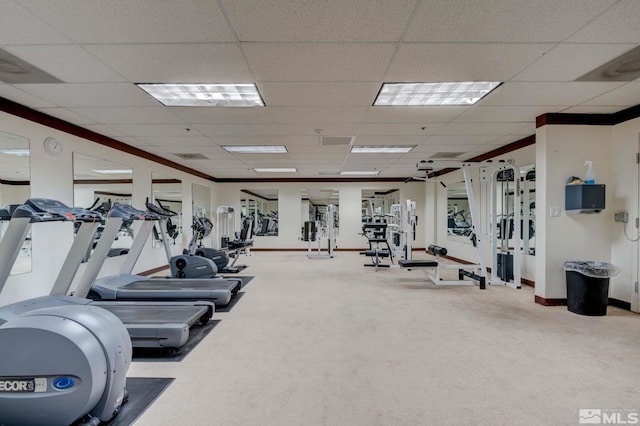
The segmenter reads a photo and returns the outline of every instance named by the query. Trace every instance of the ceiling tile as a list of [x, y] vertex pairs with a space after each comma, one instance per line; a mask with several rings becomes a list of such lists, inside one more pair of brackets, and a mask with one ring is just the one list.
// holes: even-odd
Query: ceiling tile
[[276, 123], [312, 123], [316, 124], [327, 123], [359, 123], [364, 120], [368, 107], [364, 106], [356, 107], [341, 106], [327, 107], [320, 106], [318, 107], [271, 107], [270, 111], [273, 118]]
[[34, 45], [30, 46], [12, 46], [7, 49], [11, 53], [67, 83], [104, 82], [125, 82], [125, 79], [81, 47], [76, 45]]
[[352, 136], [356, 134], [360, 124], [358, 123], [339, 123], [324, 123], [318, 124], [312, 123], [300, 124], [296, 123], [282, 124], [280, 126], [282, 136], [317, 136]]
[[21, 90], [50, 102], [55, 105], [71, 108], [76, 107], [115, 107], [138, 106], [157, 106], [158, 102], [154, 100], [142, 90], [131, 84], [125, 83], [91, 84], [87, 83], [65, 84], [20, 84], [15, 86]]
[[258, 81], [380, 81], [388, 64], [394, 52], [395, 44], [391, 43], [243, 43], [242, 47], [249, 63]]
[[430, 146], [463, 145], [474, 145], [483, 144], [493, 139], [491, 135], [435, 135], [429, 137], [415, 149], [420, 150], [426, 146]]
[[394, 135], [407, 136], [409, 135], [426, 137], [429, 135], [434, 133], [442, 127], [444, 123], [434, 124], [400, 123], [401, 124], [388, 123], [374, 124], [370, 123], [366, 123], [361, 126], [357, 136], [364, 135], [379, 135], [396, 136]]
[[221, 4], [240, 41], [399, 41], [416, 4], [415, 0], [395, 0], [391, 2], [376, 2], [373, 8], [371, 0], [357, 0], [330, 2], [301, 2], [297, 0], [262, 0], [258, 2], [245, 2], [234, 0], [222, 0]]
[[222, 136], [277, 136], [283, 134], [280, 125], [274, 124], [246, 123], [248, 124], [193, 124], [192, 126], [204, 135], [213, 137]]
[[216, 145], [208, 137], [204, 136], [139, 136], [134, 139], [147, 146], [160, 147], [169, 147], [173, 148], [177, 146], [185, 145], [194, 146], [205, 146]]
[[198, 83], [253, 82], [253, 78], [237, 45], [225, 43], [215, 44], [138, 44], [116, 45], [85, 45], [84, 47], [102, 61], [130, 81], [138, 83]]
[[368, 111], [366, 119], [366, 123], [445, 123], [451, 121], [469, 108], [469, 106], [422, 106], [418, 107], [410, 106], [404, 106], [400, 107], [371, 107]]
[[574, 33], [617, 1], [615, 0], [489, 0], [479, 2], [470, 2], [466, 0], [424, 0], [420, 5], [412, 20], [404, 40], [413, 41], [450, 42], [479, 41], [490, 42], [560, 42]]
[[617, 112], [627, 108], [626, 106], [610, 106], [588, 105], [578, 105], [566, 109], [561, 112], [566, 113], [589, 114], [609, 114]]
[[553, 45], [547, 44], [451, 44], [404, 43], [400, 47], [388, 71], [385, 75], [385, 82], [435, 82], [458, 81], [506, 81], [523, 70], [533, 62], [544, 55]]
[[617, 106], [623, 106], [628, 107], [640, 104], [640, 81], [630, 82], [607, 93], [584, 102], [584, 105]]
[[63, 108], [36, 108], [41, 112], [48, 115], [58, 118], [71, 123], [79, 125], [90, 124], [95, 124], [96, 120], [91, 119], [72, 110], [67, 109]]
[[181, 118], [187, 123], [212, 124], [270, 123], [274, 122], [269, 112], [269, 107], [237, 108], [211, 107], [172, 107], [170, 109], [173, 114]]
[[47, 44], [66, 43], [70, 41], [68, 38], [45, 23], [33, 13], [13, 0], [0, 0], [0, 9], [2, 12], [2, 25], [0, 25], [0, 40], [2, 44]]
[[121, 132], [104, 125], [100, 124], [85, 124], [80, 127], [93, 131], [98, 134], [117, 139], [122, 136], [126, 136]]
[[423, 142], [428, 135], [422, 135], [416, 136], [408, 135], [364, 135], [358, 134], [353, 145], [415, 145]]
[[177, 137], [183, 136], [187, 137], [192, 136], [198, 136], [199, 132], [192, 128], [187, 127], [183, 124], [110, 124], [109, 127], [128, 136], [139, 137], [162, 136], [168, 137], [172, 136]]
[[471, 136], [478, 135], [500, 135], [512, 133], [523, 127], [527, 123], [507, 123], [493, 122], [491, 123], [450, 123], [441, 128], [437, 133], [439, 135], [467, 135]]
[[0, 84], [0, 96], [1, 96], [12, 101], [32, 108], [45, 107], [53, 107], [57, 106], [54, 103], [44, 100], [26, 92], [9, 85]]
[[69, 0], [53, 2], [49, 0], [20, 0], [20, 2], [54, 28], [76, 42], [92, 43], [180, 42], [206, 42], [233, 41], [234, 39], [216, 2], [208, 0], [173, 0], [160, 3], [156, 0], [138, 0], [129, 2]]
[[347, 106], [369, 106], [373, 104], [380, 87], [378, 82], [264, 82], [259, 84], [259, 88], [265, 102], [269, 106], [330, 106], [334, 105]]
[[557, 46], [548, 52], [537, 61], [511, 80], [516, 81], [572, 81], [592, 70], [606, 63], [625, 52], [634, 48], [635, 44], [571, 44], [565, 43]]
[[501, 85], [485, 98], [480, 101], [479, 105], [485, 106], [489, 105], [516, 106], [546, 106], [575, 104], [583, 102], [612, 90], [625, 83], [577, 82], [553, 82], [537, 83], [512, 82]]
[[574, 34], [566, 41], [573, 42], [614, 43], [640, 43], [640, 27], [638, 24], [638, 18], [640, 15], [640, 3], [636, 0], [622, 0]]
[[71, 111], [78, 114], [104, 124], [170, 124], [183, 123], [183, 120], [173, 114], [166, 108], [160, 106], [156, 107], [124, 107], [102, 108], [72, 108]]
[[456, 123], [486, 123], [501, 122], [505, 123], [512, 122], [535, 122], [537, 116], [545, 113], [556, 112], [560, 112], [568, 106], [491, 106], [477, 105], [474, 107], [470, 108], [453, 121]]

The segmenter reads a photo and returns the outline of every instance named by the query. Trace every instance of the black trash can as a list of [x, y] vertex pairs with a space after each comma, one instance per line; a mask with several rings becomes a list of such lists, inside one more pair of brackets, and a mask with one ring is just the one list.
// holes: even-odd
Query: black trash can
[[566, 272], [567, 302], [568, 310], [578, 314], [592, 316], [602, 316], [606, 315], [608, 301], [609, 279], [619, 272], [619, 268], [606, 262], [580, 261], [568, 261], [563, 265]]

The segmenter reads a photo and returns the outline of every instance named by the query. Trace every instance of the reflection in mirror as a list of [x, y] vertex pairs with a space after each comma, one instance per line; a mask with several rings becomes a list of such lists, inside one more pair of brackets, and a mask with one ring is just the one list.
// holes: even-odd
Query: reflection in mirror
[[[170, 245], [182, 245], [182, 228], [183, 224], [182, 215], [182, 184], [181, 180], [175, 179], [156, 173], [152, 173], [152, 185], [153, 203], [165, 209], [175, 212], [175, 216], [166, 219], [162, 221], [167, 236], [167, 240]], [[153, 231], [153, 248], [162, 247], [162, 242], [161, 231], [155, 227], [161, 224], [155, 224]]]
[[[106, 216], [112, 204], [117, 202], [130, 205], [132, 201], [132, 167], [73, 152], [74, 193], [74, 206], [81, 208], [96, 210]], [[125, 222], [112, 245], [108, 255], [110, 257], [118, 256], [127, 254], [133, 240], [133, 230], [131, 222]], [[98, 227], [93, 245], [94, 249], [101, 234], [103, 227]], [[84, 260], [88, 260], [89, 252]]]
[[528, 224], [528, 226], [522, 226], [523, 248], [523, 255], [535, 255], [535, 201], [536, 179], [535, 166], [530, 166], [522, 169], [523, 182], [522, 187], [521, 207], [522, 211], [521, 215], [523, 224]]
[[[205, 186], [193, 183], [192, 186], [192, 208], [193, 216], [202, 219], [206, 218], [213, 224], [214, 219], [212, 218], [210, 209], [211, 203], [211, 199], [210, 188]], [[214, 232], [210, 232], [208, 236], [202, 236], [202, 240], [194, 242], [199, 246], [204, 247], [212, 247], [212, 240]]]
[[[2, 209], [0, 213], [0, 237], [5, 233], [9, 220], [14, 209], [30, 197], [29, 139], [4, 132], [0, 132], [0, 205]], [[23, 244], [18, 257], [11, 270], [11, 275], [30, 272], [32, 268], [31, 243], [31, 232], [29, 232]]]
[[254, 236], [278, 236], [278, 198], [279, 194], [277, 189], [241, 189], [241, 218], [250, 217], [253, 221]]
[[389, 221], [392, 210], [392, 205], [399, 205], [399, 189], [392, 189], [388, 190], [362, 190], [362, 221], [366, 222], [386, 220]]
[[471, 230], [472, 222], [465, 182], [461, 181], [448, 184], [447, 187], [447, 238], [450, 240], [471, 244]]
[[339, 190], [335, 189], [306, 189], [301, 192], [302, 207], [301, 214], [301, 222], [303, 225], [301, 229], [301, 236], [304, 237], [304, 223], [310, 221], [315, 221], [318, 232], [327, 234], [326, 227], [328, 220], [328, 215], [329, 205], [334, 205], [333, 230], [334, 241], [339, 235]]

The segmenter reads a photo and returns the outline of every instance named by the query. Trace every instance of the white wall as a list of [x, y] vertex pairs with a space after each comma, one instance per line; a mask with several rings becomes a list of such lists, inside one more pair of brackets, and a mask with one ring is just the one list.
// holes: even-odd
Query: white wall
[[639, 281], [638, 275], [639, 243], [631, 241], [638, 238], [638, 232], [634, 223], [636, 218], [640, 217], [639, 183], [640, 179], [640, 174], [636, 160], [636, 155], [640, 150], [640, 119], [634, 119], [613, 127], [611, 147], [612, 151], [612, 181], [610, 210], [612, 214], [618, 211], [629, 211], [629, 222], [626, 227], [628, 237], [625, 236], [625, 224], [614, 222], [612, 232], [611, 260], [614, 265], [621, 267], [621, 273], [610, 280], [610, 297], [631, 303], [632, 310], [639, 312], [640, 306], [637, 293], [634, 288], [634, 283]]
[[[536, 133], [536, 142], [537, 188], [536, 195], [537, 243], [535, 264], [536, 278], [535, 294], [546, 299], [566, 299], [566, 283], [563, 265], [566, 260], [576, 260], [611, 261], [611, 246], [613, 230], [613, 211], [612, 204], [615, 182], [612, 176], [611, 134], [613, 129], [608, 126], [564, 125], [552, 125], [539, 128]], [[606, 209], [600, 213], [588, 214], [567, 215], [564, 208], [565, 184], [570, 176], [584, 177], [586, 160], [593, 160], [596, 183], [607, 185], [606, 198]], [[560, 207], [561, 215], [557, 217], [550, 217], [551, 207]]]

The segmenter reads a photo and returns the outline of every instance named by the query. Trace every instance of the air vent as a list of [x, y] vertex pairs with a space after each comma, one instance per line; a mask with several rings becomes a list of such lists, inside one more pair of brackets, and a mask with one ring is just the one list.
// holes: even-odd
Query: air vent
[[353, 137], [351, 136], [346, 137], [326, 136], [320, 136], [320, 145], [337, 146], [347, 146], [351, 144]]
[[633, 81], [640, 77], [640, 45], [601, 66], [576, 79], [576, 81]]
[[177, 156], [185, 160], [202, 160], [209, 159], [209, 158], [199, 153], [174, 153], [173, 155]]
[[321, 176], [335, 176], [339, 175], [339, 171], [320, 171], [318, 174]]
[[465, 153], [461, 152], [440, 152], [431, 156], [430, 158], [435, 159], [450, 159], [455, 158]]
[[63, 83], [63, 81], [34, 66], [0, 48], [0, 81], [8, 84], [45, 83]]

